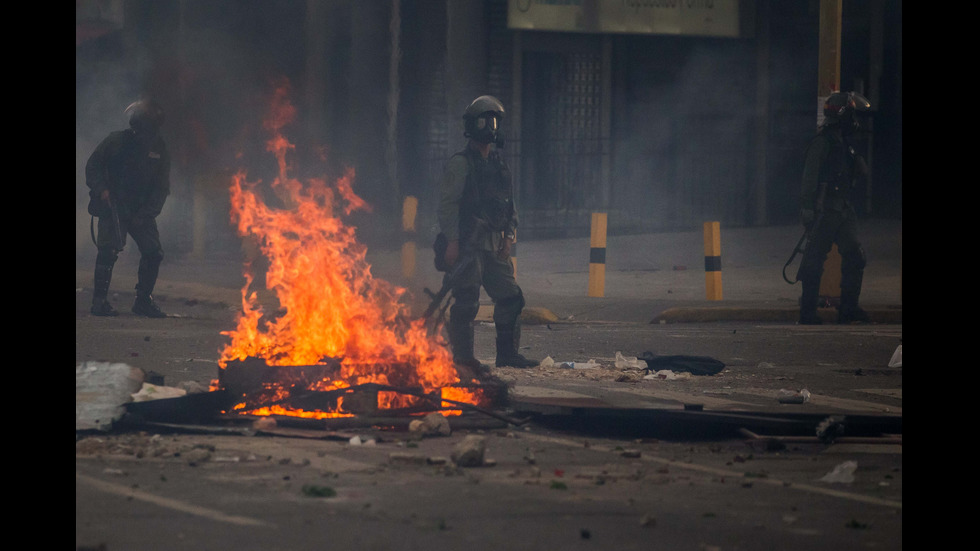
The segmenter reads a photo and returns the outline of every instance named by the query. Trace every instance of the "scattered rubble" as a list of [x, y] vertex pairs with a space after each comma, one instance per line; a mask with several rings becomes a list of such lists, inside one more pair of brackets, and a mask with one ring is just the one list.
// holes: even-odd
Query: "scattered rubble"
[[777, 399], [780, 403], [787, 404], [800, 404], [809, 402], [811, 394], [807, 389], [802, 389], [797, 391], [786, 389], [780, 389], [777, 393]]
[[889, 361], [888, 366], [891, 367], [902, 367], [902, 346], [900, 343], [897, 347]]
[[409, 424], [409, 432], [413, 435], [420, 437], [443, 436], [450, 436], [452, 432], [448, 419], [441, 413], [435, 412], [427, 415], [421, 419], [412, 420]]
[[482, 435], [468, 435], [454, 447], [451, 457], [452, 461], [458, 466], [463, 467], [478, 467], [484, 465], [484, 456], [486, 449], [486, 438]]
[[839, 464], [830, 472], [818, 480], [822, 482], [833, 483], [845, 483], [845, 484], [854, 482], [855, 478], [854, 474], [858, 466], [856, 461], [846, 461]]
[[186, 390], [180, 388], [163, 386], [144, 382], [139, 391], [132, 395], [132, 401], [137, 402], [143, 402], [157, 399], [174, 398], [184, 396], [188, 393]]
[[139, 391], [145, 380], [145, 373], [141, 370], [122, 363], [94, 362], [81, 362], [76, 367], [76, 430], [110, 430], [115, 422], [122, 418], [125, 412], [124, 404], [132, 400], [132, 395]]

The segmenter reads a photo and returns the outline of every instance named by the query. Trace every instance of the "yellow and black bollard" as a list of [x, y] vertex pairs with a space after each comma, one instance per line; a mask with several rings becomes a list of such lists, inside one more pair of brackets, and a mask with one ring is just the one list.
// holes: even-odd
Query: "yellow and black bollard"
[[402, 247], [401, 259], [402, 273], [403, 277], [407, 279], [413, 278], [415, 273], [416, 251], [415, 233], [416, 231], [416, 219], [418, 200], [413, 196], [408, 196], [403, 200], [402, 227], [404, 239]]
[[840, 288], [842, 274], [841, 270], [842, 264], [842, 259], [836, 244], [833, 244], [828, 254], [823, 266], [823, 270], [819, 290], [820, 304], [830, 306], [839, 303], [841, 294], [841, 286]]
[[706, 296], [707, 300], [722, 300], [722, 293], [721, 253], [720, 236], [720, 225], [718, 221], [704, 223], [704, 244], [705, 268]]
[[588, 290], [588, 297], [604, 297], [604, 289], [606, 254], [607, 213], [593, 213], [591, 219], [590, 254]]

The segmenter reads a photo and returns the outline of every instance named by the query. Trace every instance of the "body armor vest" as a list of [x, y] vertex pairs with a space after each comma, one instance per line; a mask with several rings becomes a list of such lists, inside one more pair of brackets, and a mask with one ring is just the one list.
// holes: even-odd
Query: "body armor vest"
[[836, 196], [845, 199], [853, 186], [855, 168], [855, 153], [852, 147], [830, 136], [826, 136], [829, 146], [828, 154], [821, 167], [819, 181], [827, 183], [827, 196]]
[[460, 206], [460, 240], [465, 243], [477, 229], [478, 220], [482, 220], [490, 231], [502, 231], [507, 229], [513, 217], [514, 211], [510, 171], [496, 150], [492, 151], [485, 161], [477, 151], [468, 148], [457, 154], [466, 156], [470, 168], [466, 181]]

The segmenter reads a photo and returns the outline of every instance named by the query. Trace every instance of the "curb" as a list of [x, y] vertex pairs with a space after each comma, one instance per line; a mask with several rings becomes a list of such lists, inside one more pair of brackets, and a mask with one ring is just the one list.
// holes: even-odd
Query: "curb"
[[[710, 308], [671, 308], [654, 317], [649, 323], [669, 323], [729, 321], [778, 322], [795, 323], [799, 320], [799, 310], [794, 308], [781, 309], [741, 307], [712, 307]], [[871, 318], [871, 323], [894, 324], [902, 324], [902, 308], [884, 308], [867, 310]], [[837, 310], [833, 308], [822, 308], [818, 310], [818, 315], [824, 323], [837, 324]]]
[[[526, 307], [523, 310], [520, 317], [522, 323], [530, 325], [541, 324], [554, 323], [559, 321], [559, 317], [546, 307]], [[493, 321], [493, 315], [494, 309], [493, 305], [481, 305], [479, 309], [476, 321], [482, 321], [484, 322]]]

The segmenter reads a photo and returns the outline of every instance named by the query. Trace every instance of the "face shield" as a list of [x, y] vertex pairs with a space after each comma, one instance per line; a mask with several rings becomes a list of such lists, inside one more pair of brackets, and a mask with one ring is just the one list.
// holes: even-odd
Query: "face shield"
[[847, 104], [847, 122], [845, 132], [852, 135], [860, 131], [864, 128], [868, 127], [868, 120], [871, 116], [871, 104], [864, 96], [856, 92], [849, 92]]
[[499, 147], [504, 143], [499, 132], [500, 123], [505, 114], [504, 106], [496, 97], [484, 95], [477, 98], [468, 106], [463, 115], [464, 121], [464, 135], [481, 143], [496, 143]]
[[162, 109], [159, 104], [150, 99], [143, 99], [132, 103], [126, 108], [125, 113], [129, 115], [129, 121], [131, 128], [140, 133], [151, 135], [155, 135], [160, 129], [164, 121], [164, 114]]
[[863, 121], [871, 116], [871, 104], [864, 96], [856, 92], [836, 92], [827, 99], [824, 106], [824, 114], [828, 124], [838, 125], [843, 135], [852, 135], [861, 129]]
[[469, 137], [481, 143], [497, 143], [500, 122], [499, 115], [493, 112], [486, 112], [472, 119], [468, 119], [469, 125], [466, 134]]
[[487, 113], [477, 119], [477, 130], [479, 131], [488, 133], [492, 135], [496, 135], [499, 125], [498, 119], [496, 115], [492, 113]]

